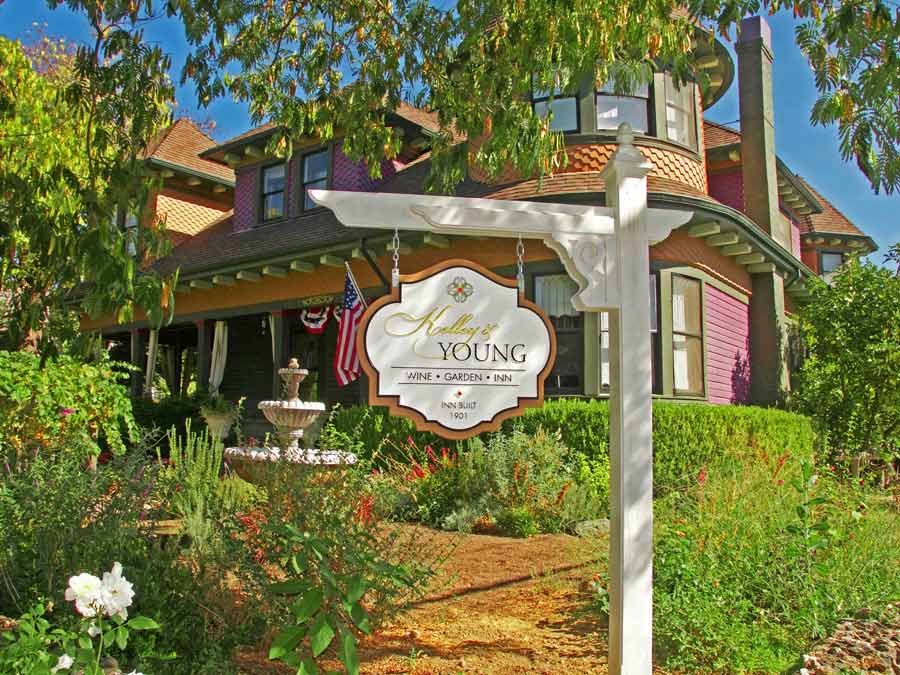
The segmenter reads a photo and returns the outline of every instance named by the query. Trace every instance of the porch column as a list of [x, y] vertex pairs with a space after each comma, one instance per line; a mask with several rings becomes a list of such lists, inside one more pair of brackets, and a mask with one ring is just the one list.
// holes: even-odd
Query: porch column
[[146, 329], [132, 329], [130, 332], [130, 361], [132, 365], [136, 366], [137, 370], [132, 371], [130, 383], [131, 393], [132, 397], [139, 397], [142, 393], [144, 376], [143, 375], [146, 352]]
[[198, 391], [207, 391], [209, 384], [211, 357], [211, 330], [212, 322], [205, 319], [195, 321], [197, 328], [197, 387]]

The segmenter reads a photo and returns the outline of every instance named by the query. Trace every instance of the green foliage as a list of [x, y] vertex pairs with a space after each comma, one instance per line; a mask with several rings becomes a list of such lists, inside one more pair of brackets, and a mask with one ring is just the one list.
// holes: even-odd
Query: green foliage
[[348, 673], [358, 673], [359, 663], [355, 645], [358, 633], [369, 633], [374, 625], [411, 599], [420, 595], [446, 552], [430, 543], [425, 532], [406, 526], [399, 527], [382, 520], [368, 489], [368, 476], [362, 471], [350, 468], [322, 469], [276, 464], [270, 467], [264, 483], [269, 499], [248, 524], [246, 545], [252, 549], [269, 603], [270, 617], [281, 629], [270, 650], [269, 658], [281, 660], [301, 672], [318, 673], [316, 661], [334, 641], [336, 650]]
[[830, 285], [820, 282], [813, 283], [811, 301], [801, 309], [802, 327], [808, 354], [802, 367], [796, 403], [799, 408], [817, 420], [835, 461], [859, 455], [875, 460], [888, 461], [900, 457], [900, 301], [900, 278], [888, 270], [867, 262], [855, 260], [845, 265], [835, 274]]
[[605, 511], [607, 504], [595, 498], [584, 500], [576, 497], [575, 472], [565, 462], [567, 451], [557, 435], [539, 429], [531, 435], [517, 430], [507, 434], [499, 433], [490, 435], [485, 442], [477, 438], [452, 455], [447, 447], [435, 452], [430, 445], [422, 449], [411, 443], [404, 450], [408, 458], [402, 462], [396, 461], [386, 470], [375, 475], [372, 481], [381, 500], [395, 517], [459, 531], [496, 531], [513, 536], [527, 537], [542, 532], [556, 532], [569, 528], [578, 521], [595, 517]]
[[128, 377], [119, 365], [104, 357], [96, 363], [82, 363], [68, 357], [48, 360], [43, 369], [38, 356], [25, 352], [0, 352], [0, 456], [19, 457], [41, 450], [46, 451], [62, 449], [83, 459], [100, 454], [102, 448], [107, 447], [115, 454], [123, 454], [127, 441], [136, 441], [138, 436], [126, 388], [120, 383]]
[[882, 0], [824, 3], [819, 0], [806, 0], [791, 4], [795, 13], [808, 19], [795, 29], [797, 42], [813, 69], [819, 97], [811, 110], [811, 120], [818, 125], [837, 124], [842, 157], [846, 160], [854, 159], [877, 193], [881, 188], [889, 195], [900, 187], [900, 35], [900, 12], [893, 3]]
[[[186, 427], [188, 419], [194, 429], [203, 428], [204, 422], [200, 411], [204, 398], [199, 394], [189, 396], [170, 396], [156, 402], [148, 398], [138, 398], [133, 401], [134, 418], [138, 425], [149, 431], [154, 430], [161, 434], [166, 433], [166, 441], [168, 440], [166, 431], [175, 427], [178, 437], [183, 439], [186, 434]], [[166, 442], [161, 449], [165, 457], [168, 452], [168, 445]]]
[[86, 470], [82, 460], [67, 453], [51, 452], [11, 464], [0, 473], [0, 603], [0, 615], [19, 616], [44, 597], [55, 606], [54, 623], [69, 631], [77, 616], [60, 608], [66, 606], [63, 594], [69, 577], [82, 571], [107, 568], [110, 560], [120, 560], [136, 592], [134, 614], [139, 613], [162, 625], [162, 632], [144, 632], [130, 637], [124, 659], [144, 672], [179, 675], [231, 672], [229, 653], [237, 641], [258, 639], [259, 622], [256, 616], [223, 611], [232, 595], [217, 560], [209, 562], [198, 556], [187, 557], [176, 545], [163, 546], [161, 539], [149, 533], [160, 512], [152, 507], [159, 482], [155, 465], [146, 465], [146, 452], [140, 451], [98, 466], [96, 472]]
[[36, 73], [20, 44], [0, 37], [0, 252], [0, 296], [5, 300], [0, 312], [0, 345], [14, 350], [30, 344], [43, 353], [60, 353], [63, 341], [55, 329], [83, 311], [92, 314], [114, 312], [121, 321], [131, 317], [135, 306], [144, 307], [153, 322], [160, 322], [173, 305], [174, 286], [147, 270], [141, 271], [133, 251], [155, 255], [164, 253], [167, 240], [155, 222], [131, 229], [121, 227], [116, 213], [141, 214], [154, 181], [140, 155], [145, 145], [168, 120], [173, 91], [166, 74], [170, 62], [160, 47], [144, 45], [140, 26], [133, 21], [123, 3], [68, 2], [73, 11], [86, 11], [97, 39], [76, 52], [63, 77]]
[[[71, 669], [84, 675], [105, 675], [104, 663], [111, 651], [117, 653], [126, 649], [132, 632], [158, 630], [160, 625], [145, 616], [137, 616], [127, 619], [118, 616], [91, 620], [83, 619], [76, 630], [66, 630], [54, 625], [48, 620], [45, 605], [37, 604], [19, 618], [12, 630], [0, 634], [0, 672], [25, 673], [32, 675], [52, 675], [59, 671]], [[93, 636], [87, 631], [91, 627], [96, 627], [97, 633]]]
[[[807, 459], [813, 456], [815, 438], [810, 421], [802, 416], [778, 410], [743, 406], [717, 406], [655, 402], [653, 408], [654, 432], [654, 480], [658, 493], [689, 483], [703, 465], [724, 458], [738, 465], [758, 451], [776, 457], [786, 448]], [[560, 399], [546, 402], [542, 408], [527, 409], [525, 416], [505, 422], [502, 430], [507, 434], [516, 429], [533, 436], [540, 427], [552, 434], [560, 433], [564, 463], [573, 470], [579, 483], [590, 488], [599, 500], [608, 502], [609, 462], [609, 415], [607, 402], [600, 400]], [[381, 409], [352, 407], [339, 409], [328, 424], [336, 430], [359, 437], [359, 453], [384, 467], [390, 460], [405, 461], [407, 439], [411, 438], [417, 447], [441, 447], [446, 443], [433, 434], [417, 432], [409, 419], [389, 416]], [[456, 443], [450, 449], [457, 452], [465, 446]], [[488, 443], [488, 435], [484, 435], [481, 442]]]
[[838, 621], [864, 607], [877, 617], [900, 592], [896, 563], [900, 554], [900, 535], [896, 527], [896, 508], [840, 483], [831, 476], [815, 476], [811, 464], [793, 452], [776, 458], [759, 454], [740, 467], [711, 465], [689, 486], [655, 501], [654, 624], [657, 656], [665, 667], [690, 672], [784, 672], [813, 641], [832, 631]]

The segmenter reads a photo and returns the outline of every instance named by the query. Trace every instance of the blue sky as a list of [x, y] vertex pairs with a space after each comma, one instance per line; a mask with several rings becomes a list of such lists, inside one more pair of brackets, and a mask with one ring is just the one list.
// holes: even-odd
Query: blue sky
[[[841, 162], [836, 131], [832, 128], [814, 127], [809, 124], [809, 112], [816, 96], [812, 74], [807, 63], [794, 42], [794, 21], [790, 15], [783, 13], [769, 18], [773, 31], [776, 140], [779, 156], [792, 170], [805, 178], [851, 220], [876, 240], [881, 250], [872, 257], [880, 263], [883, 253], [890, 244], [900, 241], [900, 195], [875, 195], [855, 164]], [[25, 39], [35, 22], [46, 25], [46, 34], [84, 42], [90, 35], [87, 21], [63, 8], [51, 11], [39, 0], [8, 0], [0, 4], [0, 34], [8, 37]], [[245, 107], [220, 99], [206, 110], [196, 111], [192, 89], [188, 86], [177, 91], [179, 111], [200, 120], [211, 118], [216, 122], [215, 138], [221, 140], [245, 131], [250, 126]], [[172, 56], [174, 65], [173, 79], [177, 80], [187, 49], [180, 25], [161, 18], [146, 26], [147, 39], [159, 43]], [[707, 119], [734, 126], [739, 116], [737, 88], [734, 83], [728, 93], [706, 113]]]

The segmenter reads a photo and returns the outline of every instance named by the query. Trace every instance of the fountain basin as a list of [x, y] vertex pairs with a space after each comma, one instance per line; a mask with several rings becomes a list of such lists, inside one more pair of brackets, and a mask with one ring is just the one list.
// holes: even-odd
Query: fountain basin
[[269, 422], [282, 429], [305, 429], [317, 419], [326, 409], [325, 404], [318, 402], [284, 401], [262, 401], [257, 405]]
[[288, 449], [283, 452], [277, 447], [229, 447], [224, 450], [225, 457], [239, 476], [247, 481], [258, 484], [263, 483], [270, 466], [277, 462], [297, 470], [305, 468], [330, 469], [356, 464], [357, 458], [355, 454], [341, 451], [310, 449]]

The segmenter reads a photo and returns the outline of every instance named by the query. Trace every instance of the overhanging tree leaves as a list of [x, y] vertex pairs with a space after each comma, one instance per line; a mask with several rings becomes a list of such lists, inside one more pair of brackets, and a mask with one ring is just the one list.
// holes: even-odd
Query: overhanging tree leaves
[[95, 31], [95, 41], [69, 58], [51, 59], [52, 71], [37, 73], [20, 44], [0, 37], [0, 339], [5, 347], [15, 349], [31, 344], [47, 354], [59, 347], [52, 325], [77, 312], [114, 312], [120, 320], [129, 320], [137, 306], [146, 309], [152, 322], [162, 321], [164, 309], [172, 306], [170, 285], [151, 274], [141, 273], [136, 251], [149, 257], [161, 253], [165, 239], [154, 226], [123, 229], [120, 214], [139, 213], [154, 182], [139, 157], [146, 144], [168, 119], [173, 90], [167, 75], [170, 63], [160, 49], [146, 46], [135, 14], [114, 4], [70, 3], [73, 9], [85, 11]]
[[286, 153], [290, 140], [309, 133], [329, 140], [336, 132], [345, 136], [345, 150], [355, 158], [365, 158], [376, 174], [382, 158], [395, 156], [400, 140], [385, 123], [384, 113], [415, 90], [417, 101], [440, 113], [441, 130], [433, 137], [432, 187], [450, 188], [463, 174], [465, 147], [454, 142], [460, 134], [477, 140], [466, 149], [492, 174], [510, 164], [525, 174], [550, 174], [564, 163], [561, 135], [550, 131], [547, 122], [532, 115], [528, 99], [532, 86], [537, 90], [564, 89], [585, 74], [602, 83], [611, 75], [623, 90], [661, 64], [673, 69], [680, 79], [691, 73], [690, 49], [706, 29], [728, 35], [741, 17], [767, 7], [772, 13], [786, 7], [807, 20], [797, 30], [797, 40], [813, 67], [821, 97], [810, 114], [814, 124], [837, 124], [844, 158], [854, 157], [875, 188], [891, 192], [900, 186], [900, 7], [884, 4], [892, 0], [771, 0], [698, 0], [684, 4], [668, 0], [468, 0], [441, 2], [430, 0], [168, 0], [168, 10], [182, 19], [193, 50], [182, 77], [195, 82], [202, 105], [223, 94], [248, 102], [254, 121], [271, 120], [287, 129], [276, 143]]

